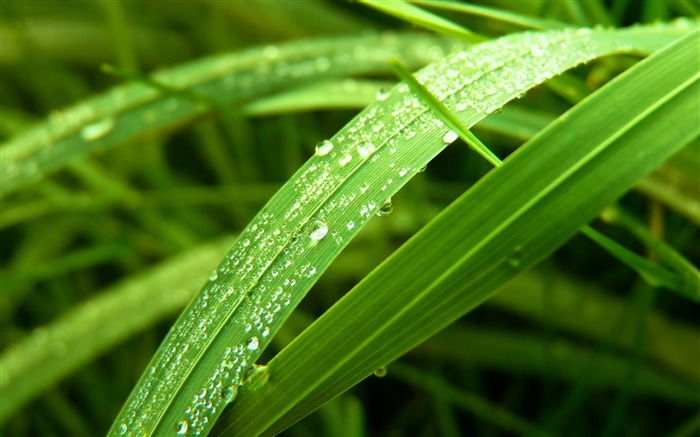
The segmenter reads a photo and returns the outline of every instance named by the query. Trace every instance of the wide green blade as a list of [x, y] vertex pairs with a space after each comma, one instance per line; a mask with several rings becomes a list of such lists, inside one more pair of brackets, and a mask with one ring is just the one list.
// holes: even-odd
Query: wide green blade
[[[186, 435], [206, 435], [226, 405], [235, 399], [239, 386], [246, 383], [247, 373], [271, 338], [318, 277], [360, 228], [381, 209], [384, 202], [449, 143], [444, 125], [401, 83], [391, 91], [380, 93], [376, 104], [369, 107], [330, 140], [319, 143], [315, 156], [295, 174], [242, 233], [237, 243], [218, 268], [212, 271], [208, 282], [182, 315], [165, 340], [109, 432], [114, 435], [166, 435], [176, 431]], [[451, 109], [460, 113], [460, 121], [470, 126], [515, 97], [559, 72], [601, 55], [619, 52], [653, 50], [666, 35], [687, 32], [693, 27], [687, 21], [671, 25], [633, 28], [628, 30], [572, 30], [514, 35], [476, 46], [472, 50], [454, 53], [418, 73], [418, 78]]]
[[697, 97], [700, 76], [696, 68], [700, 46], [696, 31], [622, 75], [558, 120], [512, 156], [497, 171], [493, 171], [362, 282], [269, 363], [270, 384], [243, 391], [232, 411], [232, 431], [238, 435], [272, 434], [282, 430], [420, 342], [488, 298], [499, 286], [552, 252], [600, 210], [698, 135], [697, 115], [700, 110]]

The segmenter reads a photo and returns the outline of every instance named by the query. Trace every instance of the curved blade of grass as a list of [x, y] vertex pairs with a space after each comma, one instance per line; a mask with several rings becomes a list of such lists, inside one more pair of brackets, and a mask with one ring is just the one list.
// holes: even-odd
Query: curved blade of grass
[[[688, 293], [686, 296], [699, 302], [700, 298], [700, 270], [695, 266], [681, 254], [663, 241], [658, 239], [650, 233], [646, 226], [641, 223], [631, 214], [626, 211], [621, 206], [617, 205], [608, 208], [601, 214], [601, 218], [606, 222], [622, 226], [630, 232], [650, 250], [657, 254], [663, 264], [674, 270], [684, 278], [684, 283], [690, 287], [677, 291]], [[695, 284], [694, 288], [689, 285]]]
[[[386, 34], [323, 39], [289, 43], [253, 49], [238, 53], [215, 56], [152, 74], [153, 81], [173, 89], [186, 89], [189, 93], [220, 102], [221, 105], [236, 105], [288, 87], [326, 78], [369, 73], [389, 72], [385, 59], [395, 55], [411, 65], [420, 66], [437, 59], [457, 43], [438, 37], [414, 34]], [[0, 195], [7, 194], [60, 168], [78, 157], [122, 143], [134, 141], [143, 137], [175, 128], [212, 112], [212, 107], [189, 98], [168, 95], [149, 85], [134, 83], [117, 87], [103, 94], [61, 111], [57, 111], [44, 123], [2, 145], [0, 149]]]
[[[661, 266], [657, 265], [638, 255], [588, 226], [584, 226], [580, 231], [602, 248], [636, 271], [652, 286], [663, 286], [684, 296], [700, 302], [700, 281], [685, 281], [678, 275]], [[448, 127], [458, 134], [461, 139], [491, 164], [498, 168], [502, 165], [502, 161], [470, 131], [462, 126], [456, 115], [452, 113], [439, 101], [397, 60], [392, 60], [391, 63], [397, 75], [410, 86]]]
[[182, 308], [191, 298], [194, 292], [201, 285], [202, 277], [192, 273], [205, 271], [221, 259], [233, 242], [233, 238], [227, 238], [212, 244], [203, 245], [183, 255], [173, 258], [150, 272], [113, 287], [92, 300], [88, 305], [83, 305], [48, 325], [36, 330], [22, 341], [4, 350], [0, 360], [0, 425], [24, 404], [80, 366], [157, 320]]
[[[610, 202], [624, 193], [636, 180], [652, 170], [698, 135], [696, 115], [698, 111], [698, 75], [693, 61], [699, 52], [697, 31], [637, 65], [577, 106], [507, 159], [502, 167], [492, 172], [393, 255], [269, 363], [270, 384], [243, 390], [232, 411], [232, 430], [239, 435], [275, 434], [392, 360], [487, 299], [499, 286], [553, 251]], [[419, 77], [441, 99], [433, 77]], [[490, 44], [476, 46], [472, 52]]]
[[[235, 399], [239, 386], [246, 383], [246, 374], [281, 324], [332, 260], [365, 223], [380, 210], [382, 204], [448, 144], [442, 137], [446, 127], [409, 91], [407, 84], [400, 84], [387, 95], [382, 92], [378, 103], [366, 109], [329, 141], [320, 143], [316, 154], [290, 180], [241, 234], [237, 243], [218, 268], [210, 272], [209, 281], [176, 322], [113, 425], [110, 435], [164, 435], [180, 432], [184, 435], [206, 435], [224, 407]], [[665, 34], [670, 27], [659, 26], [621, 31], [589, 30], [514, 35], [476, 46], [468, 51], [455, 53], [421, 71], [417, 76], [451, 109], [460, 108], [460, 121], [470, 126], [521, 93], [561, 71], [604, 54], [646, 48], [647, 34]], [[687, 22], [669, 26], [684, 34], [690, 30]], [[261, 417], [250, 424], [260, 425]]]
[[422, 0], [409, 0], [411, 3], [425, 7], [453, 11], [478, 16], [516, 25], [528, 29], [540, 30], [555, 29], [570, 27], [570, 24], [554, 20], [528, 16], [501, 9], [496, 9], [484, 6], [450, 1], [432, 0], [428, 1]]
[[487, 38], [477, 34], [451, 21], [434, 14], [430, 12], [414, 6], [402, 0], [393, 1], [369, 0], [360, 0], [360, 2], [379, 10], [421, 27], [446, 35], [472, 43], [484, 42]]

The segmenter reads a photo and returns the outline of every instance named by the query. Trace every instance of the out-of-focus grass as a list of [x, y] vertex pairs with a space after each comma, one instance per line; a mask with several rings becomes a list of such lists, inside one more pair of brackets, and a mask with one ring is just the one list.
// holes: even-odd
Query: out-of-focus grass
[[[405, 360], [436, 380], [449, 383], [453, 391], [413, 383], [404, 366], [384, 378], [371, 378], [292, 428], [285, 435], [335, 435], [342, 429], [353, 435], [461, 434], [496, 435], [503, 432], [493, 409], [469, 410], [459, 398], [465, 393], [526, 423], [577, 437], [618, 430], [621, 435], [662, 435], [691, 428], [698, 404], [672, 387], [696, 388], [700, 378], [691, 365], [699, 362], [697, 305], [669, 293], [655, 293], [645, 301], [636, 275], [580, 237], [560, 249], [536, 275], [518, 278], [490, 305], [478, 309], [445, 333], [412, 352]], [[214, 239], [241, 230], [284, 181], [312, 154], [315, 143], [337, 132], [356, 112], [358, 101], [342, 104], [343, 108], [251, 117], [244, 109], [234, 120], [214, 117], [144, 138], [136, 143], [90, 155], [38, 183], [32, 184], [2, 198], [1, 239], [0, 339], [3, 350], [30, 335], [41, 336], [41, 329], [121, 281], [143, 274]], [[130, 73], [145, 72], [213, 54], [303, 38], [360, 33], [368, 29], [407, 29], [405, 24], [359, 5], [332, 2], [126, 3], [3, 2], [0, 31], [0, 134], [4, 143], [40, 119], [60, 120], [62, 108], [122, 82], [100, 71], [105, 62]], [[489, 169], [460, 143], [450, 147], [394, 197], [393, 215], [371, 222], [323, 276], [264, 356], [263, 362], [353, 286], [386, 256]], [[153, 320], [150, 326], [52, 387], [43, 388], [35, 400], [3, 422], [3, 435], [52, 435], [91, 436], [104, 434], [172, 322]], [[697, 142], [681, 153], [691, 158], [674, 160], [621, 201], [637, 220], [647, 224], [660, 202], [669, 206], [649, 230], [695, 263], [700, 259], [698, 229], [688, 202], [698, 202]], [[637, 5], [619, 1], [608, 11], [598, 2], [512, 3], [513, 12], [575, 25], [627, 24], [699, 13], [694, 2], [678, 1]], [[572, 104], [554, 87], [539, 87], [492, 121], [474, 129], [502, 157]], [[515, 24], [434, 10], [481, 34], [494, 36], [519, 29]], [[619, 63], [636, 61], [623, 56], [582, 67], [572, 73], [578, 84], [597, 86], [596, 78], [611, 77]], [[632, 249], [642, 247], [627, 231], [611, 228], [609, 233]], [[265, 100], [246, 102], [251, 112], [265, 112]], [[54, 360], [61, 360], [61, 344], [54, 344]], [[637, 336], [643, 320], [648, 324], [648, 334]], [[367, 79], [393, 80], [390, 74]], [[474, 347], [476, 340], [492, 339]], [[341, 79], [335, 85], [352, 86]]]

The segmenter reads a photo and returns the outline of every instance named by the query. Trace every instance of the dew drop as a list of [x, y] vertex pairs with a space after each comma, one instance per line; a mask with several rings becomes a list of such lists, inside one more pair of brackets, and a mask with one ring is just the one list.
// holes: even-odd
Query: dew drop
[[355, 225], [354, 221], [349, 221], [346, 225], [347, 229], [351, 230], [352, 229], [356, 226]]
[[328, 227], [325, 222], [319, 221], [315, 221], [312, 229], [308, 236], [313, 240], [316, 241], [320, 240], [326, 236], [328, 232]]
[[229, 403], [233, 401], [237, 396], [238, 392], [238, 387], [234, 385], [233, 385], [226, 387], [222, 390], [221, 395], [222, 398], [224, 402]]
[[458, 138], [458, 134], [454, 131], [452, 130], [448, 130], [443, 137], [443, 142], [447, 144], [451, 144], [453, 142]]
[[262, 53], [264, 58], [270, 61], [273, 60], [277, 59], [279, 56], [280, 52], [278, 47], [273, 45], [269, 45], [264, 48]]
[[357, 150], [358, 154], [362, 157], [366, 157], [370, 155], [371, 153], [375, 151], [375, 147], [372, 143], [366, 142], [357, 146]]
[[376, 215], [381, 217], [386, 216], [388, 216], [393, 210], [393, 204], [391, 198], [390, 198], [383, 202], [380, 208], [377, 212]]
[[468, 106], [467, 102], [463, 101], [461, 101], [457, 103], [456, 102], [455, 109], [458, 111], [464, 111]]
[[341, 167], [346, 165], [347, 164], [352, 160], [352, 156], [348, 154], [347, 154], [342, 157], [338, 161]]
[[530, 51], [530, 54], [536, 57], [539, 57], [545, 54], [545, 50], [544, 50], [540, 47], [534, 46], [536, 47], [532, 47]]
[[259, 346], [259, 341], [257, 337], [251, 337], [248, 341], [246, 347], [249, 350], [254, 351], [258, 350]]
[[378, 368], [373, 372], [376, 377], [382, 378], [386, 376], [388, 372], [386, 366], [382, 366]]
[[113, 130], [116, 124], [115, 120], [112, 118], [106, 118], [86, 126], [80, 131], [81, 138], [86, 141], [93, 141], [103, 137]]
[[325, 140], [318, 143], [315, 148], [315, 154], [318, 156], [324, 156], [328, 154], [333, 150], [334, 146], [332, 142], [328, 140]]
[[418, 173], [421, 173], [425, 172], [427, 168], [427, 164], [423, 166], [419, 169], [418, 168]]
[[210, 273], [208, 279], [211, 281], [215, 281], [218, 277], [218, 273], [216, 269], [213, 269]]
[[387, 99], [391, 92], [390, 88], [386, 87], [382, 87], [377, 91], [376, 96], [377, 101], [383, 101]]
[[249, 390], [255, 390], [260, 388], [269, 382], [270, 372], [268, 365], [257, 365], [257, 364], [248, 370], [245, 375], [244, 382]]
[[118, 427], [117, 433], [118, 432], [119, 435], [123, 435], [127, 433], [128, 429], [127, 425], [123, 423]]
[[513, 251], [509, 257], [507, 261], [508, 265], [513, 268], [517, 268], [520, 266], [522, 257], [522, 250], [520, 246], [517, 246]]
[[187, 432], [189, 428], [189, 422], [186, 420], [180, 420], [176, 425], [176, 429], [177, 435], [185, 435]]

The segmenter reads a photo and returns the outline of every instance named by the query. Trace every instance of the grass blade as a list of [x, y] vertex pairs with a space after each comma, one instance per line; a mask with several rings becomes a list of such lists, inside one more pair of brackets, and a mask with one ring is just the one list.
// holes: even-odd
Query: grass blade
[[416, 25], [436, 32], [472, 43], [484, 42], [487, 38], [477, 34], [453, 22], [414, 6], [402, 0], [398, 1], [387, 2], [379, 0], [361, 0], [362, 3]]
[[[387, 71], [386, 59], [390, 56], [397, 56], [413, 66], [419, 66], [436, 60], [456, 44], [443, 38], [412, 34], [317, 39], [253, 49], [241, 53], [227, 54], [199, 60], [173, 69], [152, 74], [153, 82], [174, 89], [187, 90], [189, 94], [218, 101], [222, 105], [240, 105], [250, 100], [294, 86], [313, 81], [335, 77]], [[176, 128], [212, 112], [217, 109], [187, 98], [164, 95], [152, 86], [135, 83], [117, 87], [103, 94], [56, 113], [47, 121], [2, 145], [0, 149], [0, 195], [5, 195], [45, 176], [81, 156], [110, 147]], [[327, 62], [315, 62], [318, 58]]]
[[[654, 286], [662, 285], [685, 296], [700, 302], [700, 287], [697, 282], [684, 282], [681, 277], [662, 267], [652, 263], [636, 254], [588, 226], [583, 226], [582, 232], [601, 247], [639, 273], [641, 277]], [[446, 125], [474, 150], [495, 167], [500, 167], [503, 162], [473, 134], [461, 124], [456, 115], [452, 113], [419, 82], [415, 79], [408, 69], [395, 60], [391, 60], [392, 66], [399, 77], [410, 86]]]
[[[392, 360], [483, 301], [503, 283], [547, 255], [608, 204], [697, 135], [698, 72], [688, 60], [699, 53], [697, 31], [634, 67], [571, 111], [506, 160], [506, 165], [492, 172], [361, 283], [269, 363], [272, 384], [243, 391], [233, 409], [232, 430], [241, 435], [273, 434], [278, 432]], [[429, 260], [442, 259], [438, 265]], [[422, 83], [431, 84], [427, 77]]]

